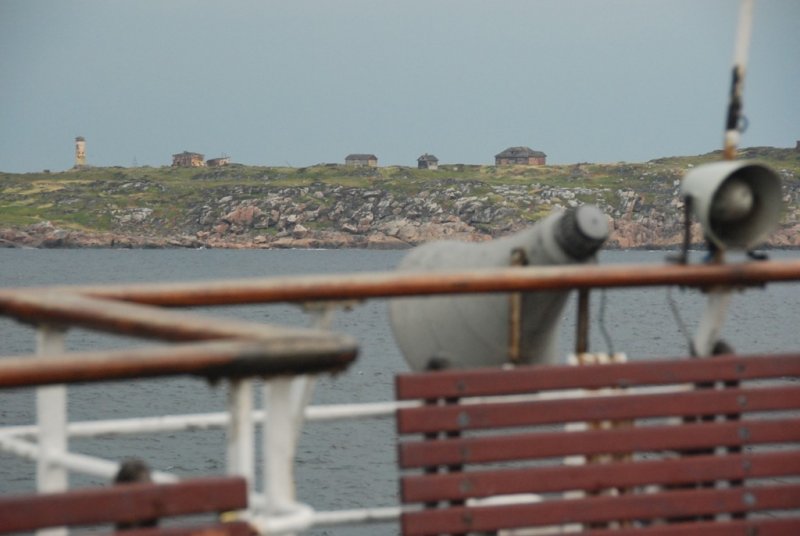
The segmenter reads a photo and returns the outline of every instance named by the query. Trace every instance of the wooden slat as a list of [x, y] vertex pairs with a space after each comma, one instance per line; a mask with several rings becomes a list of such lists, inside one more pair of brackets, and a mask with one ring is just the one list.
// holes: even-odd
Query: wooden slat
[[153, 528], [131, 529], [114, 533], [120, 536], [252, 536], [256, 534], [252, 527], [249, 523], [241, 521], [234, 521], [225, 523], [218, 523], [207, 525], [194, 525], [174, 527], [159, 527]]
[[800, 441], [800, 418], [792, 418], [768, 421], [753, 421], [697, 423], [675, 426], [625, 427], [608, 430], [594, 430], [570, 432], [550, 432], [519, 434], [504, 434], [499, 436], [449, 439], [401, 443], [399, 449], [399, 465], [404, 468], [416, 468], [441, 465], [455, 465], [541, 458], [585, 454], [621, 454], [639, 451], [668, 450], [686, 450], [708, 448], [719, 446], [739, 446], [780, 442]]
[[596, 389], [606, 387], [622, 387], [727, 381], [794, 376], [800, 376], [800, 353], [784, 355], [722, 356], [706, 359], [665, 360], [641, 361], [590, 367], [544, 366], [525, 366], [506, 370], [498, 368], [462, 370], [447, 370], [434, 373], [419, 373], [401, 374], [396, 377], [396, 397], [401, 400], [525, 394], [548, 390], [577, 389]]
[[497, 495], [561, 492], [571, 490], [596, 491], [611, 488], [627, 488], [651, 484], [658, 485], [690, 484], [713, 481], [795, 475], [800, 476], [800, 450], [781, 452], [696, 456], [648, 461], [630, 461], [536, 467], [519, 467], [507, 469], [431, 474], [407, 475], [401, 479], [401, 496], [404, 503], [462, 500], [470, 498], [481, 498]]
[[[800, 484], [774, 486], [774, 478], [800, 476], [800, 417], [740, 419], [742, 414], [797, 410], [800, 405], [800, 387], [781, 380], [800, 375], [800, 353], [780, 356], [738, 356], [614, 364], [592, 367], [519, 367], [515, 369], [457, 370], [401, 375], [396, 384], [398, 399], [444, 400], [448, 402], [398, 410], [398, 433], [428, 437], [399, 443], [399, 465], [404, 468], [450, 467], [450, 471], [402, 476], [401, 491], [403, 503], [441, 506], [402, 515], [403, 534], [458, 534], [521, 527], [584, 523], [593, 527], [612, 521], [681, 519], [678, 525], [628, 527], [612, 534], [688, 535], [771, 534], [785, 536], [797, 534], [800, 520], [737, 519], [742, 512], [790, 509], [800, 513]], [[552, 390], [619, 388], [652, 386], [714, 384], [727, 383], [726, 389], [706, 388], [631, 394], [623, 392], [583, 397], [570, 393], [563, 398], [520, 401], [457, 401], [462, 398], [530, 394]], [[497, 469], [479, 469], [475, 464], [609, 454], [622, 456], [639, 452], [650, 458], [571, 466], [531, 466]], [[542, 503], [465, 506], [463, 501], [517, 494], [544, 494]], [[623, 423], [610, 429], [538, 431], [509, 429], [599, 421]], [[741, 453], [741, 446], [782, 443], [778, 451]], [[693, 418], [679, 424], [656, 422], [637, 427], [637, 419]], [[590, 496], [580, 499], [547, 496], [580, 489]], [[699, 517], [723, 513], [734, 516], [720, 524]], [[739, 381], [768, 379], [781, 381], [741, 387]], [[718, 489], [707, 485], [712, 482], [731, 482], [737, 485]], [[662, 487], [658, 493], [632, 492], [647, 486]], [[742, 488], [739, 484], [759, 479], [758, 487]], [[586, 533], [597, 536], [613, 533], [595, 528]], [[624, 490], [617, 497], [601, 493], [607, 489]], [[719, 447], [730, 447], [727, 453], [712, 454]], [[698, 418], [736, 416], [729, 420]], [[473, 429], [483, 433], [468, 435]]]
[[695, 390], [660, 394], [614, 395], [591, 396], [583, 398], [521, 402], [473, 404], [438, 406], [432, 405], [398, 410], [397, 427], [400, 434], [499, 428], [585, 421], [616, 420], [673, 416], [679, 417], [788, 409], [800, 408], [800, 386], [727, 389], [723, 390]]
[[633, 528], [588, 530], [581, 533], [581, 536], [626, 536], [632, 534], [639, 536], [797, 536], [800, 532], [800, 518], [764, 518], [744, 520], [726, 520], [689, 523], [680, 523]]
[[71, 526], [134, 521], [207, 512], [218, 512], [241, 509], [247, 507], [247, 488], [245, 479], [240, 477], [215, 477], [194, 479], [173, 484], [127, 484], [98, 489], [76, 490], [62, 493], [4, 497], [0, 499], [0, 533], [31, 530], [56, 526]]
[[707, 489], [620, 496], [602, 496], [571, 500], [547, 501], [535, 504], [445, 508], [406, 513], [401, 520], [404, 535], [415, 536], [489, 531], [507, 528], [546, 526], [570, 523], [599, 523], [620, 520], [641, 520], [688, 517], [715, 514], [800, 508], [800, 484], [728, 489]]

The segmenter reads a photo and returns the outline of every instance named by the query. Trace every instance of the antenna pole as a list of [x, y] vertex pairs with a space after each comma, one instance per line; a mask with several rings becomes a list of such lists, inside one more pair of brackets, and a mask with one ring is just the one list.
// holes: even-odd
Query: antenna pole
[[740, 136], [742, 117], [742, 98], [745, 74], [752, 27], [754, 0], [742, 0], [739, 13], [739, 17], [733, 62], [732, 80], [727, 115], [724, 142], [724, 159], [729, 160], [735, 160]]

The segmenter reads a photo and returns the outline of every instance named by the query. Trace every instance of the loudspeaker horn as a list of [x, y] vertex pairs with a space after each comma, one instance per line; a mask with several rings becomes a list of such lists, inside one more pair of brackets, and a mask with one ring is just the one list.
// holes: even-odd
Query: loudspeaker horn
[[744, 161], [725, 161], [698, 166], [687, 173], [683, 178], [680, 189], [682, 196], [691, 199], [692, 208], [708, 239], [721, 249], [749, 250], [763, 241], [778, 225], [781, 215], [781, 180], [775, 172], [762, 164]]

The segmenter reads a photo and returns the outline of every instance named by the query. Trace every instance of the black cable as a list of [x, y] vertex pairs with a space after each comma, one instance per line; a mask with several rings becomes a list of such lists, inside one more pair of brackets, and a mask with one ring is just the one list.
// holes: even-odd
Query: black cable
[[606, 345], [609, 356], [614, 356], [614, 346], [610, 334], [607, 329], [605, 323], [606, 297], [606, 290], [605, 288], [601, 290], [601, 296], [598, 317], [598, 321], [600, 330]]
[[680, 333], [683, 335], [687, 342], [691, 355], [695, 355], [694, 345], [688, 333], [688, 329], [682, 319], [680, 312], [672, 294], [672, 286], [667, 286], [667, 300], [674, 319], [678, 326]]

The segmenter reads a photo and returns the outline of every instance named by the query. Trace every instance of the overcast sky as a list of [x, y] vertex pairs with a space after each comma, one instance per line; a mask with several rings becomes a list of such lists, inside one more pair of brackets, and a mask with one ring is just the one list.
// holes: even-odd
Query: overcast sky
[[[510, 146], [524, 145], [547, 153], [549, 163], [642, 161], [663, 156], [699, 154], [720, 148], [739, 6], [738, 0], [405, 0], [192, 1], [188, 0], [0, 0], [0, 171], [67, 170], [74, 162], [74, 136], [86, 137], [88, 163], [95, 166], [169, 165], [173, 153], [189, 150], [246, 164], [305, 166], [323, 162], [341, 162], [348, 153], [375, 153], [381, 165], [413, 165], [423, 152], [433, 153], [444, 163], [493, 163], [493, 155]], [[800, 136], [800, 0], [757, 0], [744, 102], [749, 124], [741, 145], [793, 146]]]

